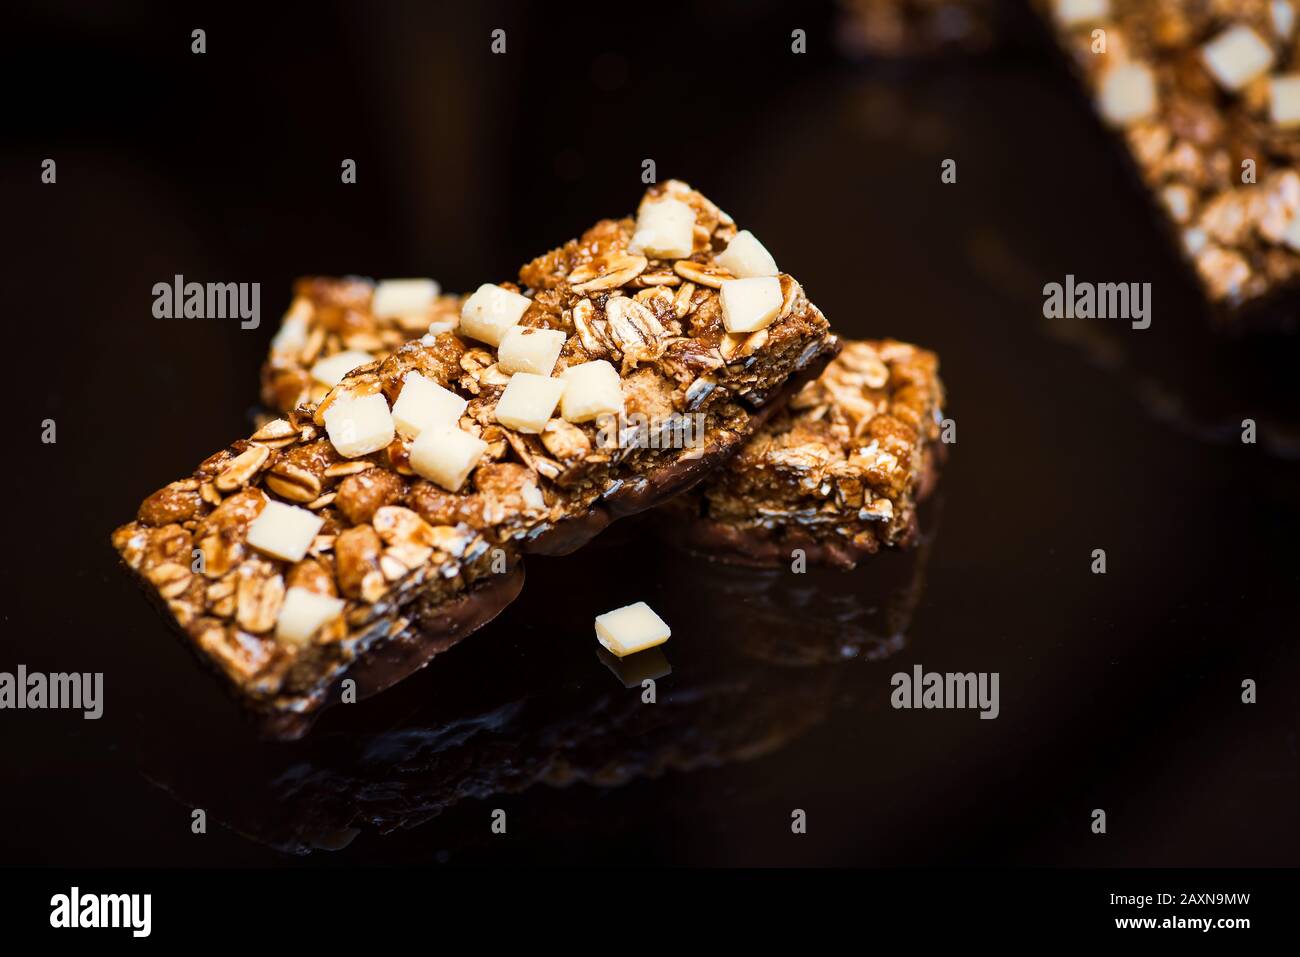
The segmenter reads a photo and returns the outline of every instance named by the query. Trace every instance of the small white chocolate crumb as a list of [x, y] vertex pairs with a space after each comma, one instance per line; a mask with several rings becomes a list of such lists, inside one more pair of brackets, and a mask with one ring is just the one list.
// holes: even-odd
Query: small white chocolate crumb
[[621, 658], [662, 644], [667, 641], [671, 634], [670, 628], [646, 603], [642, 601], [597, 616], [594, 623], [597, 640], [614, 655]]

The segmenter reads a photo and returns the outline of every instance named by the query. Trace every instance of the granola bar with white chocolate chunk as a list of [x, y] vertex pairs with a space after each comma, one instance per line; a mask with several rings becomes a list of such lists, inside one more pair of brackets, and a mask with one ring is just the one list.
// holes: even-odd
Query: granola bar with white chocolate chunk
[[808, 561], [849, 568], [883, 546], [909, 545], [917, 533], [916, 503], [930, 493], [937, 476], [943, 388], [938, 377], [938, 358], [932, 353], [900, 341], [848, 341], [818, 380], [810, 383], [730, 461], [695, 490], [667, 506], [686, 521], [675, 532], [688, 547], [739, 564], [765, 565], [789, 564], [794, 548], [803, 549]]
[[1122, 134], [1128, 153], [1221, 319], [1230, 323], [1292, 321], [1285, 308], [1273, 308], [1281, 296], [1293, 297], [1300, 274], [1300, 168], [1300, 65], [1299, 0], [1036, 0], [1106, 123]]
[[[465, 301], [457, 329], [431, 331], [350, 372], [317, 402], [305, 402], [147, 499], [135, 520], [116, 531], [113, 544], [195, 646], [221, 668], [248, 700], [296, 732], [345, 677], [357, 677], [360, 694], [383, 689], [497, 613], [518, 592], [521, 554], [571, 552], [616, 518], [655, 506], [684, 490], [729, 456], [839, 349], [825, 319], [788, 274], [770, 277], [781, 297], [760, 331], [732, 335], [725, 326], [719, 287], [738, 279], [716, 261], [738, 233], [730, 217], [685, 184], [671, 181], [648, 191], [639, 217], [605, 221], [521, 269], [519, 283], [488, 284]], [[696, 412], [704, 423], [701, 443], [691, 449], [625, 444], [605, 417], [623, 411], [659, 420]], [[559, 353], [529, 347], [514, 353], [513, 373], [503, 370], [497, 345], [511, 349], [517, 327], [561, 334]], [[352, 298], [361, 311], [378, 295], [352, 279], [335, 287], [316, 279], [308, 287], [320, 302]], [[411, 620], [443, 622], [441, 627], [411, 629]], [[403, 288], [395, 298], [408, 309], [413, 292]], [[631, 252], [635, 235], [646, 254]]]
[[407, 627], [421, 608], [435, 609], [446, 618], [445, 643], [487, 621], [517, 593], [522, 580], [515, 549], [505, 550], [494, 569], [489, 537], [469, 523], [470, 511], [526, 506], [522, 471], [501, 463], [495, 473], [483, 475], [460, 520], [431, 523], [404, 503], [411, 482], [390, 467], [386, 450], [345, 458], [308, 414], [294, 411], [203, 462], [191, 476], [164, 487], [142, 503], [136, 520], [115, 530], [112, 541], [125, 563], [202, 656], [224, 673], [244, 698], [267, 717], [266, 730], [281, 736], [297, 736], [343, 676], [356, 679], [360, 695], [380, 690], [406, 674], [400, 646], [412, 643]]
[[262, 370], [262, 402], [270, 409], [286, 413], [307, 402], [317, 403], [352, 369], [388, 355], [406, 341], [434, 330], [443, 332], [458, 325], [463, 298], [441, 293], [437, 283], [430, 279], [373, 281], [354, 277], [339, 279], [312, 277], [297, 281], [291, 304], [272, 343]]

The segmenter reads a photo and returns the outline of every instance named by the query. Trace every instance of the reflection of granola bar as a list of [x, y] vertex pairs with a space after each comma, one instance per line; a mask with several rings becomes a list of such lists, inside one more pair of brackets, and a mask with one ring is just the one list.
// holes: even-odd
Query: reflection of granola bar
[[1040, 0], [1036, 5], [1050, 17], [1062, 45], [1081, 74], [1103, 120], [1121, 131], [1138, 171], [1164, 211], [1209, 300], [1228, 311], [1263, 302], [1300, 278], [1300, 171], [1300, 79], [1296, 27], [1300, 4], [1285, 0]]
[[909, 545], [916, 532], [916, 502], [931, 491], [936, 475], [943, 393], [935, 354], [905, 343], [887, 340], [849, 342], [819, 379], [809, 384], [730, 461], [698, 490], [669, 506], [690, 513], [686, 540], [691, 547], [737, 562], [764, 565], [789, 563], [794, 549], [803, 549], [808, 559], [847, 568], [884, 546]]
[[[655, 705], [643, 704], [639, 690], [629, 694], [607, 673], [575, 682], [570, 676], [581, 668], [565, 657], [551, 664], [540, 647], [537, 653], [511, 666], [465, 671], [464, 660], [448, 662], [461, 686], [474, 694], [450, 703], [446, 681], [398, 726], [313, 736], [291, 754], [260, 752], [234, 766], [213, 759], [191, 739], [155, 761], [149, 775], [251, 839], [298, 855], [345, 846], [362, 831], [383, 833], [414, 828], [463, 803], [547, 787], [618, 788], [639, 780], [752, 760], [777, 751], [826, 718], [837, 676], [832, 667], [791, 671], [728, 656], [719, 663], [697, 662], [682, 671]], [[524, 663], [530, 670], [516, 678]]]
[[[575, 566], [588, 593], [617, 596], [627, 587], [626, 563], [616, 557], [633, 541], [656, 576], [664, 615], [682, 630], [666, 659], [653, 651], [621, 660], [615, 676], [587, 643], [514, 641], [500, 634], [462, 647], [454, 658], [382, 699], [334, 716], [329, 728], [293, 745], [249, 742], [226, 727], [167, 712], [165, 702], [141, 713], [131, 743], [140, 750], [147, 778], [253, 840], [298, 853], [341, 847], [360, 833], [411, 829], [463, 803], [545, 787], [618, 788], [646, 778], [752, 760], [787, 747], [841, 706], [860, 718], [886, 706], [886, 675], [870, 665], [901, 651], [921, 590], [936, 510], [928, 510], [918, 549], [886, 555], [858, 575], [813, 568], [803, 575], [678, 560], [663, 542], [626, 523], [569, 562], [534, 564], [528, 588], [504, 616], [507, 622], [547, 620], [561, 634], [588, 615], [555, 606], [554, 597], [571, 583]], [[643, 699], [643, 679], [655, 679], [658, 697], [652, 705]], [[462, 831], [450, 824], [443, 836], [454, 846]]]
[[[508, 575], [523, 551], [561, 553], [582, 545], [613, 519], [653, 506], [688, 486], [734, 451], [807, 375], [813, 375], [838, 346], [822, 315], [788, 274], [733, 286], [725, 262], [747, 273], [756, 245], [741, 239], [731, 218], [684, 183], [651, 187], [636, 219], [608, 220], [520, 270], [526, 297], [510, 286], [484, 286], [466, 303], [459, 328], [409, 342], [386, 358], [351, 370], [317, 405], [304, 405], [206, 460], [195, 473], [153, 494], [112, 538], [123, 558], [194, 644], [254, 703], [279, 716], [316, 711], [344, 676], [356, 676], [361, 693], [382, 689], [424, 663], [420, 645], [433, 653], [482, 624], [515, 596], [518, 575]], [[688, 410], [705, 416], [702, 449], [602, 447], [596, 417], [615, 408], [649, 415]], [[414, 639], [406, 626], [415, 602], [423, 616], [446, 622]], [[556, 347], [539, 373], [520, 373], [516, 364], [535, 362], [548, 341]], [[408, 307], [432, 297], [405, 290], [398, 297]], [[503, 370], [510, 341], [516, 372]]]
[[[907, 643], [912, 618], [923, 591], [929, 553], [936, 534], [938, 508], [928, 509], [916, 537], [917, 547], [880, 556], [856, 574], [845, 574], [841, 569], [811, 567], [801, 574], [792, 573], [787, 553], [784, 565], [767, 568], [742, 567], [719, 562], [707, 562], [699, 577], [715, 600], [704, 614], [702, 624], [743, 637], [745, 655], [783, 667], [802, 667], [858, 660], [878, 662], [900, 651]], [[661, 537], [675, 541], [670, 532]]]
[[[805, 575], [678, 560], [663, 542], [625, 525], [569, 562], [535, 563], [528, 588], [504, 617], [507, 623], [546, 618], [558, 634], [590, 618], [571, 609], [555, 609], [554, 597], [571, 583], [575, 565], [587, 593], [615, 596], [628, 586], [617, 537], [636, 543], [647, 566], [658, 570], [658, 604], [680, 633], [664, 658], [659, 649], [620, 660], [617, 676], [587, 643], [520, 641], [498, 634], [467, 645], [452, 659], [379, 701], [335, 715], [328, 729], [290, 747], [233, 740], [228, 727], [195, 727], [146, 712], [134, 741], [145, 753], [146, 775], [251, 839], [300, 853], [339, 846], [361, 832], [412, 828], [464, 802], [547, 787], [617, 788], [642, 779], [750, 760], [776, 752], [822, 721], [834, 707], [848, 705], [859, 717], [885, 705], [884, 676], [867, 664], [899, 652], [922, 586], [928, 525], [920, 548], [883, 557], [862, 575], [813, 568]], [[657, 701], [646, 703], [641, 682], [650, 677], [657, 683]]]

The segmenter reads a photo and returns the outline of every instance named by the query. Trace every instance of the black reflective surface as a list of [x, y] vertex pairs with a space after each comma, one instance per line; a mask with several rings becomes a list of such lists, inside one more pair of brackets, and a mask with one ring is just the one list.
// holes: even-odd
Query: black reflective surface
[[[9, 81], [41, 63], [51, 80], [16, 106], [0, 157], [7, 224], [9, 396], [0, 670], [104, 671], [105, 717], [3, 711], [0, 849], [5, 863], [206, 865], [280, 863], [1294, 864], [1300, 859], [1297, 612], [1299, 510], [1295, 339], [1219, 340], [1115, 151], [1030, 28], [978, 59], [853, 66], [833, 54], [829, 11], [748, 4], [747, 29], [728, 4], [690, 20], [699, 41], [646, 48], [618, 24], [501, 5], [441, 13], [395, 7], [367, 15], [327, 11], [306, 23], [270, 12], [255, 25], [214, 19], [205, 61], [189, 58], [188, 23], [134, 12], [35, 14], [4, 40]], [[524, 596], [492, 625], [395, 691], [327, 716], [309, 739], [289, 747], [256, 742], [231, 703], [119, 571], [107, 536], [148, 493], [245, 431], [260, 359], [298, 273], [434, 274], [451, 290], [507, 276], [522, 260], [635, 203], [643, 157], [703, 190], [760, 237], [844, 335], [903, 337], [939, 351], [958, 436], [927, 519], [925, 550], [882, 558], [849, 575], [736, 572], [673, 550], [653, 518], [616, 527], [577, 556], [529, 561]], [[598, 659], [591, 617], [644, 598], [674, 627], [654, 705]], [[1066, 276], [1153, 283], [1152, 329], [1043, 320], [1041, 287]], [[198, 280], [262, 282], [262, 328], [152, 319], [150, 286], [179, 272]], [[929, 670], [1000, 672], [1000, 713], [891, 710], [889, 676], [919, 663]], [[807, 58], [788, 54], [791, 27], [810, 30]], [[488, 32], [508, 29], [509, 54], [490, 58]], [[337, 182], [341, 158], [358, 158], [357, 186]], [[1257, 445], [1235, 440], [1243, 417], [1261, 423]], [[58, 185], [38, 183], [43, 157], [58, 157]], [[1091, 809], [1107, 810], [1108, 835], [1089, 833]], [[39, 443], [40, 420], [57, 420], [58, 444]], [[190, 833], [191, 807], [208, 812], [208, 834]], [[958, 183], [939, 183], [942, 159], [957, 159]], [[808, 834], [790, 834], [791, 810], [807, 811]], [[1258, 704], [1240, 703], [1245, 678], [1259, 683]], [[1107, 551], [1107, 575], [1090, 573], [1095, 548]], [[496, 808], [506, 811], [507, 834], [489, 829]]]

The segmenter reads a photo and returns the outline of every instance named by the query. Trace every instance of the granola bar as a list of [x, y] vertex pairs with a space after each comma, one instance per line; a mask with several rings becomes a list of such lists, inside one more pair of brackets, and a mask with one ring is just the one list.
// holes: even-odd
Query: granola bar
[[943, 392], [936, 354], [901, 341], [849, 341], [816, 381], [808, 383], [734, 458], [696, 490], [668, 506], [686, 519], [683, 541], [690, 548], [734, 563], [767, 566], [790, 563], [795, 548], [803, 550], [808, 561], [849, 569], [882, 547], [911, 545], [917, 533], [916, 503], [933, 491], [942, 447], [939, 441]]
[[[192, 475], [158, 490], [112, 538], [119, 554], [200, 653], [223, 671], [244, 698], [273, 718], [271, 731], [298, 734], [344, 678], [356, 678], [359, 697], [386, 688], [495, 615], [518, 591], [524, 552], [565, 553], [585, 543], [612, 520], [656, 505], [688, 487], [726, 458], [835, 353], [839, 344], [796, 280], [777, 271], [762, 247], [710, 201], [681, 182], [650, 188], [635, 218], [602, 221], [580, 237], [522, 267], [519, 284], [485, 285], [465, 300], [456, 329], [430, 333], [346, 374], [317, 404], [310, 401], [204, 461]], [[624, 442], [607, 420], [632, 412], [661, 421], [686, 412], [703, 417], [702, 440], [687, 449]], [[439, 627], [410, 627], [416, 616]]]
[[[923, 382], [933, 408], [923, 407], [922, 414], [928, 417], [938, 410], [942, 391], [936, 375], [937, 361], [933, 354], [918, 349], [910, 359], [905, 352], [914, 348], [897, 343], [850, 343], [825, 372], [820, 383], [808, 385], [796, 402], [809, 401], [814, 389], [826, 390], [835, 406], [834, 414], [848, 423], [852, 408], [861, 408], [862, 401], [856, 398], [855, 374], [848, 369], [851, 362], [874, 363], [867, 351], [888, 344], [886, 367], [901, 369], [902, 382], [912, 376]], [[773, 536], [765, 533], [759, 542], [752, 533], [740, 538], [734, 522], [723, 523], [732, 527], [725, 530], [708, 520], [692, 522], [683, 534], [694, 549], [758, 565], [787, 562], [794, 543], [783, 543], [789, 534]], [[861, 535], [874, 540], [876, 531], [883, 531], [884, 544], [895, 544], [906, 539], [906, 532], [915, 522], [906, 504], [895, 517], [885, 522], [883, 530], [878, 519], [857, 519], [839, 528], [839, 537]], [[924, 444], [919, 489], [922, 495], [928, 494], [933, 483], [935, 446], [930, 439]], [[818, 561], [850, 567], [858, 560], [841, 549], [818, 545], [813, 548]], [[732, 462], [729, 471], [739, 468], [750, 450], [789, 425], [782, 416], [749, 442], [743, 454]], [[311, 301], [296, 300], [285, 322], [297, 315], [307, 317], [306, 335], [317, 338]], [[678, 498], [664, 507], [681, 517], [683, 509], [708, 511], [698, 499], [701, 493], [698, 489], [694, 495]], [[299, 288], [330, 300], [330, 285], [324, 280], [301, 283]], [[748, 506], [735, 499], [725, 509], [726, 514], [744, 514], [748, 508], [772, 508], [755, 502]], [[724, 480], [718, 478], [708, 485], [715, 495], [724, 494], [715, 488]], [[325, 340], [323, 355], [330, 354], [332, 340]], [[884, 429], [890, 420], [883, 418], [874, 427]], [[937, 424], [929, 423], [930, 432], [937, 434]], [[669, 534], [681, 535], [675, 524]], [[864, 520], [870, 524], [851, 530], [852, 525], [861, 525]], [[788, 452], [783, 452], [787, 461], [793, 461]], [[880, 508], [893, 507], [888, 500]], [[913, 368], [918, 362], [926, 369]], [[377, 356], [388, 354], [378, 349]], [[335, 341], [333, 349], [342, 348]], [[915, 398], [909, 393], [905, 401]]]
[[427, 333], [432, 328], [442, 332], [456, 327], [465, 297], [442, 294], [436, 282], [404, 280], [377, 284], [359, 277], [332, 278], [308, 277], [295, 283], [294, 297], [271, 344], [262, 372], [262, 401], [267, 408], [286, 413], [305, 403], [318, 403], [349, 369], [390, 354], [407, 341]]
[[1228, 321], [1270, 314], [1269, 304], [1285, 291], [1290, 296], [1300, 275], [1300, 170], [1300, 38], [1296, 28], [1300, 5], [1294, 0], [1036, 0], [1085, 85], [1102, 119], [1121, 133], [1143, 183], [1151, 191], [1215, 310]]

